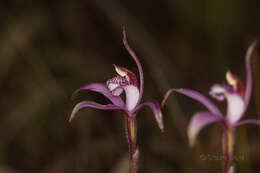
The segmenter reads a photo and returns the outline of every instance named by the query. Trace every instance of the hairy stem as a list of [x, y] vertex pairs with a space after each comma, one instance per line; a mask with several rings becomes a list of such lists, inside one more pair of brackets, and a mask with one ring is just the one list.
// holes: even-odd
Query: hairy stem
[[126, 135], [128, 140], [129, 150], [130, 157], [129, 158], [129, 173], [136, 173], [137, 165], [138, 155], [138, 151], [136, 147], [136, 132], [137, 130], [136, 125], [136, 121], [135, 117], [126, 116]]
[[234, 139], [234, 133], [233, 129], [226, 129], [223, 136], [223, 146], [224, 162], [224, 173], [230, 173], [232, 158], [233, 151]]

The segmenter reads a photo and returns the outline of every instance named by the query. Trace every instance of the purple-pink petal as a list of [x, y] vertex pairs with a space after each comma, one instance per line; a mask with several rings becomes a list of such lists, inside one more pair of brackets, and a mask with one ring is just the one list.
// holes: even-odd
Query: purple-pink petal
[[192, 147], [194, 144], [197, 136], [201, 129], [207, 125], [211, 123], [216, 122], [224, 121], [224, 118], [219, 116], [220, 115], [216, 115], [209, 112], [198, 112], [193, 115], [193, 116], [188, 127], [187, 134], [188, 134], [189, 142], [190, 146]]
[[237, 123], [234, 125], [235, 127], [248, 124], [254, 124], [260, 126], [260, 120], [248, 119], [250, 120], [242, 120]]
[[133, 114], [136, 114], [140, 108], [141, 109], [143, 106], [147, 106], [151, 108], [152, 110], [158, 125], [162, 132], [163, 130], [164, 132], [164, 128], [162, 114], [159, 103], [155, 101], [148, 101], [150, 102], [146, 102], [141, 104], [137, 106], [133, 112]]
[[104, 110], [123, 110], [125, 109], [121, 107], [113, 104], [103, 105], [99, 104], [95, 102], [89, 101], [83, 101], [79, 103], [74, 107], [70, 116], [69, 122], [71, 122], [74, 118], [77, 112], [82, 108], [88, 107]]
[[257, 41], [254, 41], [249, 47], [247, 50], [246, 55], [245, 64], [246, 62], [246, 85], [245, 89], [244, 100], [246, 104], [246, 106], [247, 106], [250, 100], [252, 89], [253, 82], [251, 62], [251, 59], [253, 51], [257, 43]]
[[86, 85], [85, 85], [81, 87], [74, 92], [72, 97], [75, 97], [78, 93], [79, 91], [84, 90], [89, 90], [97, 92], [102, 94], [106, 97], [114, 104], [118, 106], [123, 107], [124, 105], [124, 103], [120, 97], [118, 96], [113, 95], [106, 85], [101, 83], [91, 83]]
[[138, 103], [140, 103], [143, 93], [144, 83], [144, 77], [143, 73], [142, 66], [139, 59], [133, 50], [128, 43], [126, 35], [125, 26], [123, 29], [123, 42], [126, 49], [131, 56], [134, 60], [138, 68], [140, 80], [140, 85], [139, 89], [140, 93]]
[[198, 92], [190, 89], [185, 89], [182, 88], [178, 89], [174, 89], [168, 90], [168, 91], [165, 96], [163, 102], [164, 103], [170, 94], [174, 91], [180, 93], [189, 97], [200, 102], [201, 103], [207, 108], [208, 108], [210, 112], [218, 116], [222, 116], [222, 114], [218, 108], [206, 97]]

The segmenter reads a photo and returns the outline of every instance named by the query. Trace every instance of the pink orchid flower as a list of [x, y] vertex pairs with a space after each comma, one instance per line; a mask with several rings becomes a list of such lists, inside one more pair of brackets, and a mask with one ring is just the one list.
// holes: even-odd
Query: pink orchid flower
[[[128, 52], [134, 60], [138, 68], [140, 79], [140, 84], [138, 87], [138, 81], [135, 74], [129, 70], [125, 68], [114, 65], [117, 75], [109, 80], [105, 83], [91, 83], [83, 86], [74, 92], [73, 97], [81, 90], [87, 90], [94, 91], [100, 93], [110, 100], [112, 102], [106, 105], [102, 105], [92, 101], [83, 101], [77, 104], [74, 108], [72, 112], [69, 121], [70, 123], [74, 118], [77, 112], [82, 108], [89, 107], [104, 110], [118, 110], [123, 113], [126, 121], [126, 132], [129, 146], [130, 154], [130, 161], [129, 172], [132, 173], [136, 172], [136, 164], [138, 157], [138, 151], [136, 147], [136, 114], [143, 106], [147, 106], [151, 108], [158, 124], [160, 129], [163, 131], [163, 126], [162, 115], [159, 103], [155, 101], [140, 103], [142, 98], [144, 85], [144, 80], [142, 67], [140, 62], [138, 58], [132, 49], [127, 42], [126, 33], [123, 29], [123, 41], [124, 45]], [[126, 98], [124, 102], [120, 96], [124, 91]]]
[[255, 124], [260, 126], [260, 120], [241, 120], [248, 106], [251, 95], [252, 89], [252, 85], [253, 81], [252, 77], [251, 60], [252, 54], [257, 42], [253, 42], [249, 47], [246, 53], [245, 61], [246, 67], [246, 85], [245, 90], [242, 83], [236, 75], [232, 74], [228, 69], [226, 76], [227, 83], [218, 84], [214, 84], [211, 88], [209, 94], [214, 98], [219, 101], [227, 100], [227, 109], [226, 116], [223, 115], [216, 105], [212, 103], [209, 99], [200, 93], [196, 91], [189, 89], [172, 89], [167, 92], [161, 104], [164, 105], [167, 99], [172, 92], [180, 93], [200, 102], [205, 106], [208, 110], [198, 112], [194, 114], [189, 124], [187, 133], [188, 135], [190, 146], [194, 145], [196, 138], [201, 129], [208, 125], [212, 123], [218, 123], [222, 126], [224, 130], [223, 141], [223, 149], [225, 156], [225, 163], [224, 168], [226, 173], [233, 170], [230, 163], [231, 159], [234, 141], [234, 136], [235, 128], [242, 125], [247, 124]]

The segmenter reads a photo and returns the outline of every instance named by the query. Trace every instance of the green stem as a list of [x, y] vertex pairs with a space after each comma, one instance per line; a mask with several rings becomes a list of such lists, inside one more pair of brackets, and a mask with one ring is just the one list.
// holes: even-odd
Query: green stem
[[138, 151], [136, 147], [136, 134], [137, 130], [136, 125], [136, 121], [135, 117], [126, 116], [126, 135], [128, 140], [129, 150], [130, 157], [129, 160], [129, 173], [136, 173], [137, 165], [138, 155]]

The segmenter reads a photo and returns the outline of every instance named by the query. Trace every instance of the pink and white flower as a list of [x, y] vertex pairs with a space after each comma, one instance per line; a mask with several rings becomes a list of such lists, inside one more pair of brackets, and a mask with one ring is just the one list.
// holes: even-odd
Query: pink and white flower
[[200, 93], [194, 90], [181, 88], [182, 89], [170, 89], [165, 95], [162, 105], [164, 105], [167, 99], [172, 92], [180, 93], [200, 102], [207, 108], [207, 110], [195, 113], [190, 122], [188, 130], [188, 135], [191, 146], [194, 144], [196, 136], [202, 128], [211, 123], [216, 122], [220, 123], [224, 128], [232, 129], [243, 124], [253, 124], [260, 125], [260, 120], [241, 120], [248, 106], [251, 95], [253, 82], [252, 78], [251, 59], [253, 50], [255, 47], [257, 42], [253, 42], [250, 46], [247, 51], [245, 60], [246, 68], [246, 85], [245, 90], [242, 83], [237, 76], [235, 76], [229, 69], [226, 73], [226, 79], [227, 83], [215, 84], [211, 87], [209, 92], [210, 96], [214, 98], [219, 101], [227, 100], [227, 111], [225, 116], [222, 114], [215, 104], [212, 103], [207, 97]]
[[[89, 107], [104, 110], [118, 110], [124, 114], [126, 121], [126, 126], [127, 138], [129, 143], [130, 157], [130, 173], [135, 172], [136, 168], [136, 163], [138, 155], [138, 151], [136, 148], [136, 120], [135, 118], [137, 113], [142, 107], [146, 106], [150, 107], [161, 130], [163, 131], [163, 124], [162, 115], [159, 103], [155, 101], [151, 101], [140, 103], [142, 98], [144, 85], [144, 80], [142, 67], [140, 62], [138, 58], [132, 49], [127, 42], [125, 30], [123, 32], [123, 41], [124, 45], [128, 52], [134, 60], [138, 68], [140, 80], [140, 85], [138, 85], [138, 81], [135, 74], [126, 68], [114, 65], [117, 74], [114, 78], [108, 79], [106, 83], [90, 83], [83, 86], [74, 92], [73, 97], [83, 90], [87, 90], [94, 91], [100, 93], [110, 100], [111, 102], [110, 104], [104, 105], [91, 101], [83, 101], [75, 105], [70, 117], [69, 122], [73, 120], [78, 111], [82, 108]], [[121, 96], [124, 91], [126, 98], [124, 102], [120, 96]]]

